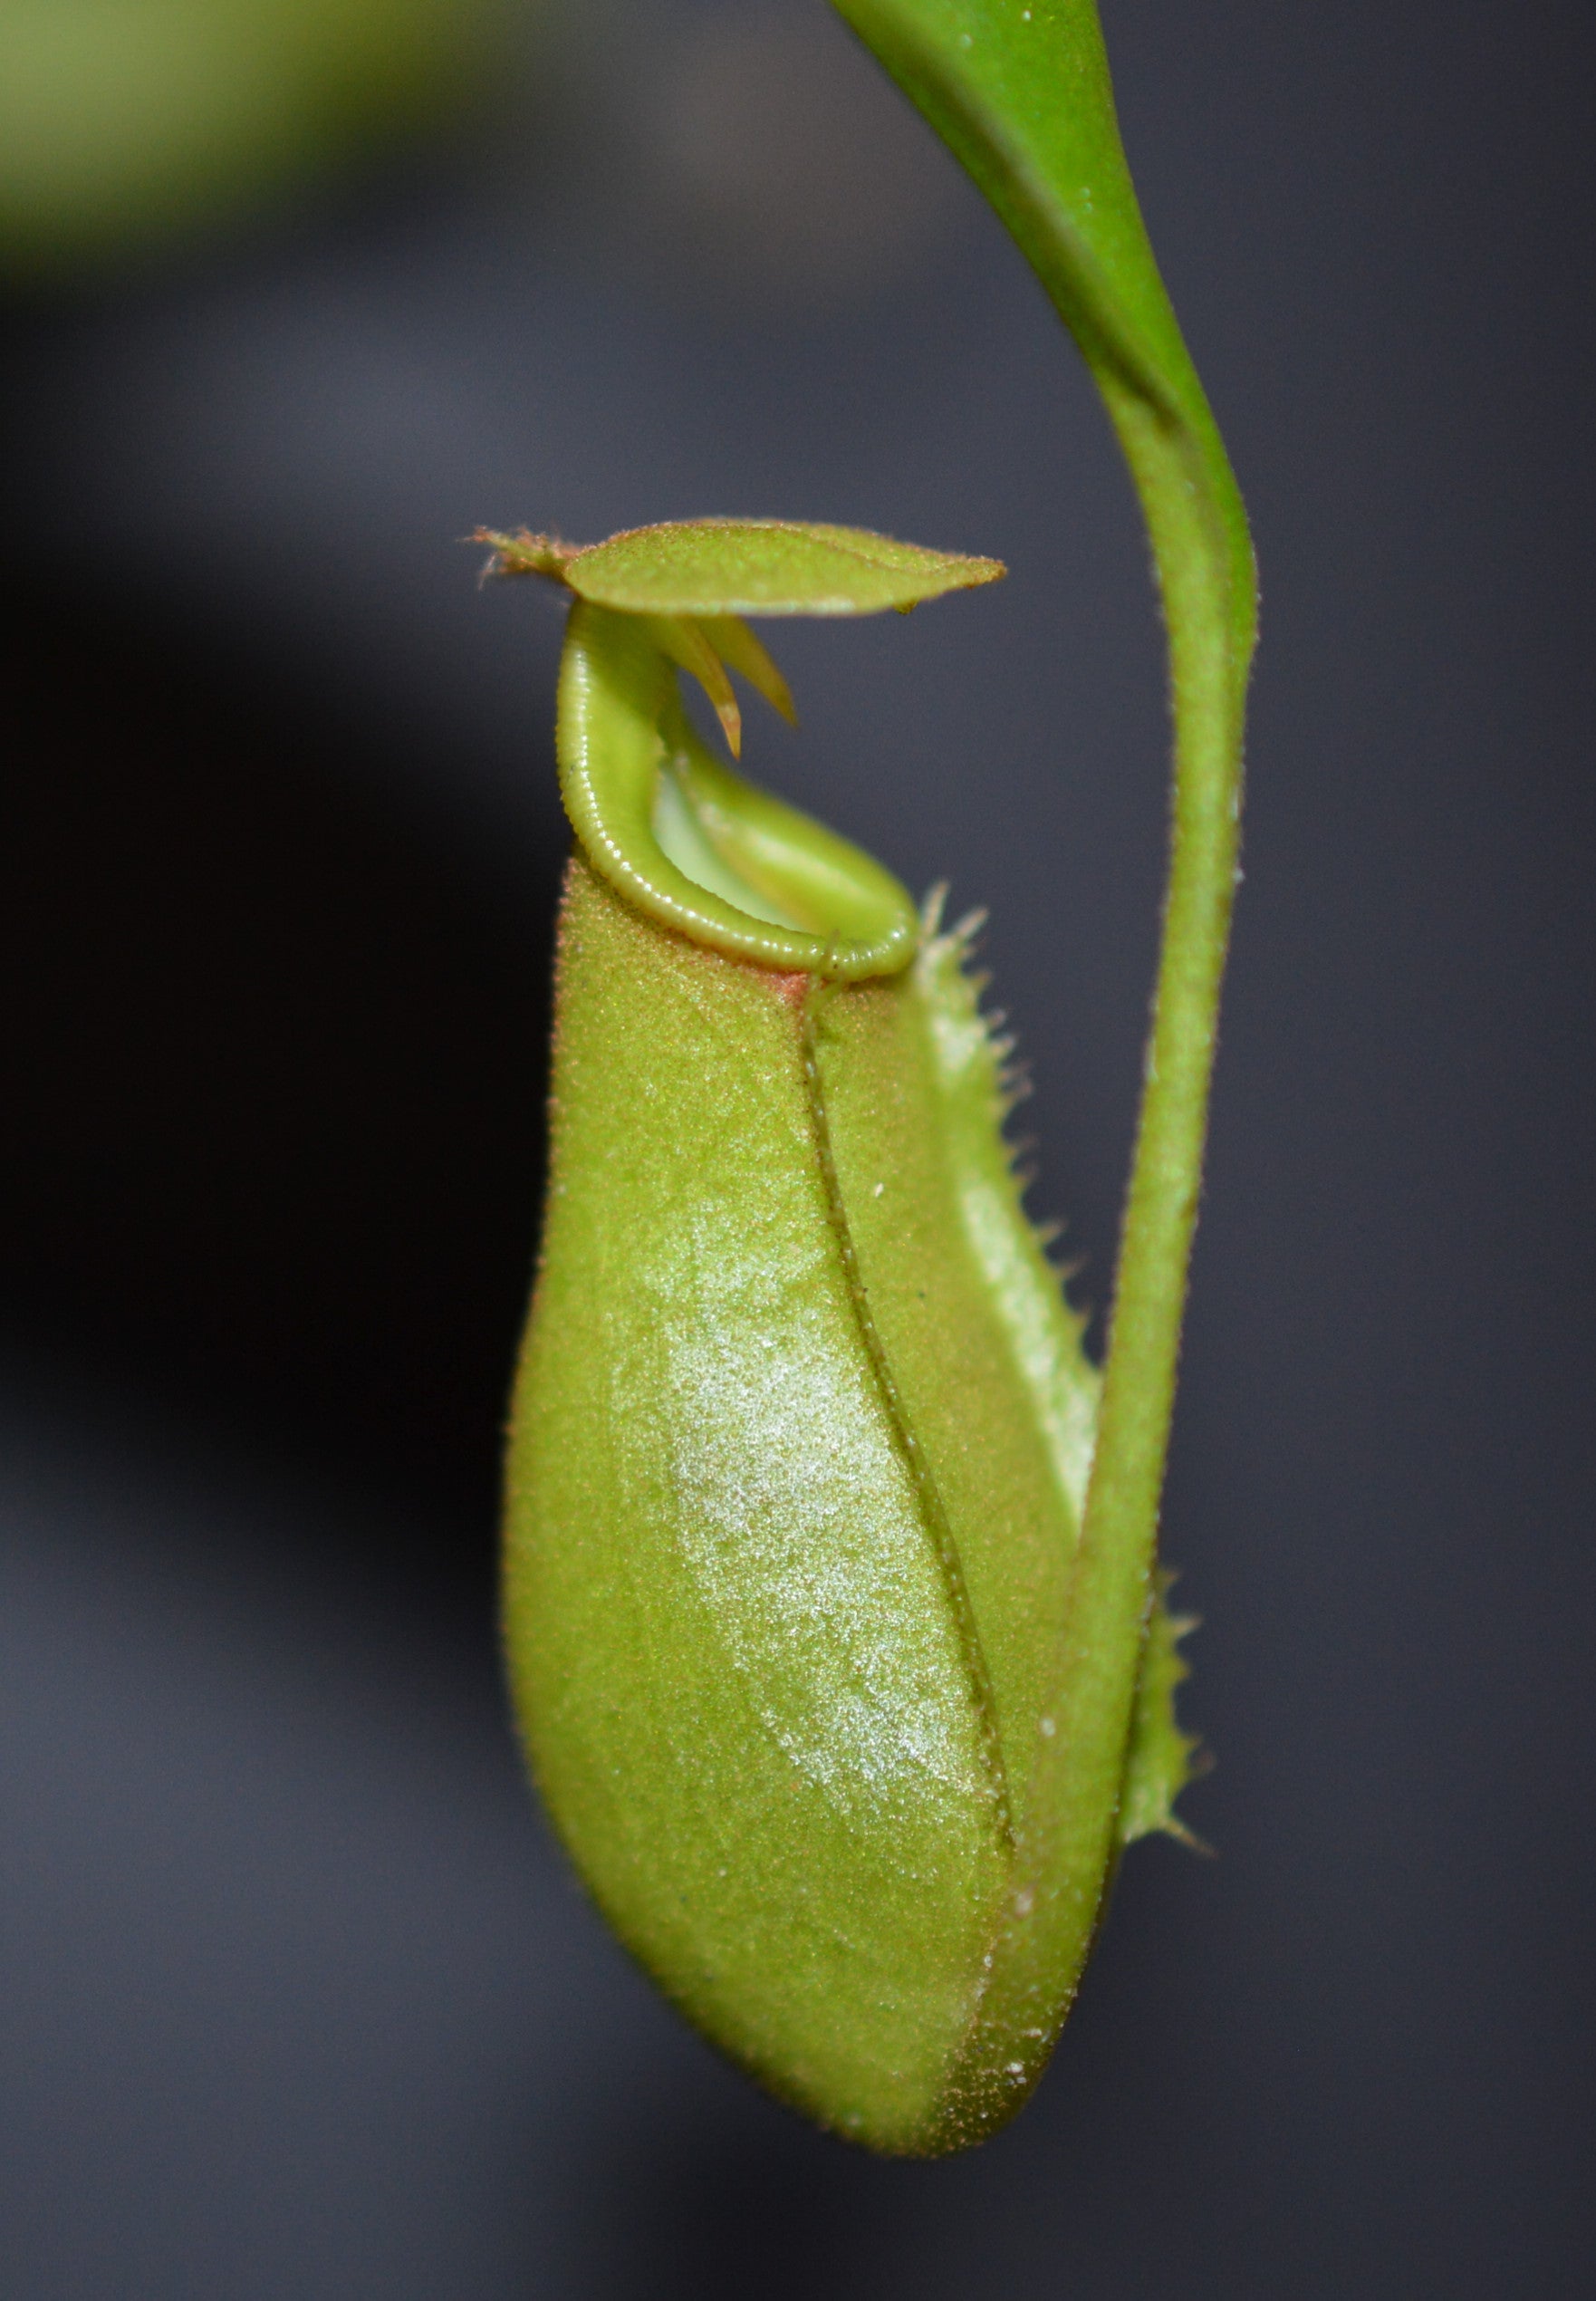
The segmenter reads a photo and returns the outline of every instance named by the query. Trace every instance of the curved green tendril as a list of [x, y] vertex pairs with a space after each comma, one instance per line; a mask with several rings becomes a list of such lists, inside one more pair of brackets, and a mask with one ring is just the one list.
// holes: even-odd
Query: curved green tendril
[[1059, 1671], [1051, 1793], [1037, 1799], [1048, 1826], [1028, 1848], [988, 1998], [987, 2027], [1001, 2030], [1001, 2010], [1040, 1990], [1042, 1975], [1080, 1971], [1098, 1919], [1152, 1592], [1157, 1532], [1237, 854], [1245, 687], [1255, 635], [1255, 572], [1243, 505], [1216, 428], [1157, 269], [1121, 147], [1097, 9], [1090, 0], [839, 0], [836, 6], [965, 165], [1016, 239], [1078, 342], [1098, 384], [1142, 501], [1168, 631], [1175, 743], [1171, 858], [1150, 1039], [1117, 1277], [1099, 1439]]

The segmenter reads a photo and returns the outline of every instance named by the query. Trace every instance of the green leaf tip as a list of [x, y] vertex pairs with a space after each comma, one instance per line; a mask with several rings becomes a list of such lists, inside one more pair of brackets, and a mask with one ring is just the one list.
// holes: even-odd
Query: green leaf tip
[[846, 525], [776, 520], [708, 518], [654, 525], [623, 532], [591, 547], [569, 545], [552, 536], [479, 530], [476, 539], [493, 546], [490, 573], [539, 573], [562, 582], [582, 598], [617, 611], [672, 616], [852, 616], [909, 608], [953, 591], [989, 584], [1007, 572], [997, 560], [929, 549]]

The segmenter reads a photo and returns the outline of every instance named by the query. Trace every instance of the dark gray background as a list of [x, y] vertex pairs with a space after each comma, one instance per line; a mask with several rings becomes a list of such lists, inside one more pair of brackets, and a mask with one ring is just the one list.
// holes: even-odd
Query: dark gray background
[[966, 2160], [878, 2164], [769, 2107], [687, 2035], [609, 1944], [549, 1849], [506, 1731], [492, 1627], [495, 1431], [534, 1242], [548, 951], [563, 835], [550, 763], [558, 616], [542, 597], [476, 589], [457, 537], [485, 519], [582, 535], [703, 509], [852, 520], [1005, 556], [998, 590], [899, 620], [778, 634], [805, 726], [799, 737], [760, 717], [753, 770], [876, 848], [910, 881], [992, 909], [985, 948], [1035, 1076], [1038, 1213], [1063, 1213], [1100, 1308], [1111, 1272], [1161, 867], [1164, 733], [1159, 637], [1130, 492], [1073, 353], [996, 226], [818, 0], [603, 0], [449, 142], [92, 281], [14, 292], [3, 365], [9, 725], [1, 830], [0, 2257], [11, 2301], [77, 2296], [1447, 2296], [1582, 2291], [1591, 2277], [1591, 948], [1589, 31], [1573, 5], [1106, 0], [1105, 17], [1133, 165], [1255, 518], [1265, 583], [1247, 850], [1167, 1518], [1184, 1600], [1205, 1616], [1186, 1710], [1219, 1765], [1187, 1801], [1220, 1856], [1138, 1849], [1059, 2058], [1034, 2108]]

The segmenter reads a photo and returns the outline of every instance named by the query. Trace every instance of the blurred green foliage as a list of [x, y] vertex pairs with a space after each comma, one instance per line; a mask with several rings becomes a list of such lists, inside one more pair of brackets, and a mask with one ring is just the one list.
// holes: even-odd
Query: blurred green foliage
[[275, 188], [322, 173], [353, 150], [447, 118], [484, 81], [514, 19], [505, 0], [0, 0], [0, 268], [26, 274], [125, 253], [151, 238], [201, 230], [245, 211]]

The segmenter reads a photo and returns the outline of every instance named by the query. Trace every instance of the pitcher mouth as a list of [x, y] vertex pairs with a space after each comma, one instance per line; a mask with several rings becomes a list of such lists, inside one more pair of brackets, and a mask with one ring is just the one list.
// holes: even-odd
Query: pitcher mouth
[[919, 934], [916, 905], [898, 879], [852, 842], [754, 785], [711, 752], [696, 733], [681, 703], [675, 667], [654, 642], [646, 619], [577, 600], [572, 609], [559, 694], [562, 793], [573, 829], [591, 866], [639, 910], [705, 947], [779, 971], [851, 980], [900, 972], [915, 955]]

